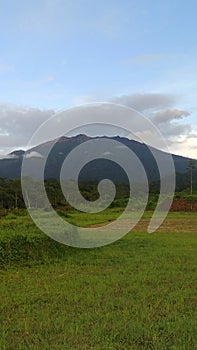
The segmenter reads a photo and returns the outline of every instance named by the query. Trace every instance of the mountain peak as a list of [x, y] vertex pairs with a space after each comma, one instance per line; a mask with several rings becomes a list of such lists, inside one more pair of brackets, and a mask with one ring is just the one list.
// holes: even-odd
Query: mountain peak
[[[112, 137], [106, 136], [89, 136], [85, 134], [80, 134], [73, 136], [63, 136], [58, 139], [49, 141], [31, 148], [27, 151], [19, 150], [14, 151], [9, 155], [3, 159], [0, 159], [0, 175], [9, 178], [19, 178], [21, 174], [21, 164], [24, 154], [27, 153], [31, 155], [25, 158], [33, 158], [33, 161], [38, 163], [39, 166], [40, 159], [38, 158], [47, 156], [47, 160], [45, 170], [45, 178], [58, 178], [61, 170], [62, 163], [67, 155], [77, 146], [89, 140], [96, 139], [109, 139], [118, 141], [123, 144], [118, 147], [122, 150], [122, 154], [124, 157], [124, 148], [127, 147], [132, 150], [144, 167], [147, 173], [148, 181], [155, 181], [159, 179], [158, 167], [150, 148], [143, 143], [123, 137], [117, 135]], [[125, 182], [125, 176], [119, 174], [119, 170], [105, 159], [91, 162], [84, 167], [85, 170], [82, 172], [81, 179], [89, 181], [96, 181], [102, 178], [110, 178], [114, 179], [114, 182]], [[172, 155], [177, 173], [186, 173], [189, 159], [188, 158]], [[163, 152], [155, 149], [154, 151], [161, 157], [167, 155]], [[52, 146], [49, 158], [48, 155], [48, 146]], [[114, 148], [114, 155], [118, 151]]]
[[61, 137], [57, 139], [57, 143], [60, 143], [72, 141], [72, 140], [84, 142], [92, 138], [84, 134], [79, 134], [77, 135], [68, 137], [66, 136], [61, 136]]
[[9, 155], [20, 157], [24, 155], [25, 151], [20, 149], [21, 150], [16, 150], [10, 153]]

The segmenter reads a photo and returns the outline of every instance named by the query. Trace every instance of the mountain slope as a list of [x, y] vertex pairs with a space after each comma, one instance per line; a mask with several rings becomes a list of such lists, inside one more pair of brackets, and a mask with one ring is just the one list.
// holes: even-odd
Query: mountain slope
[[[21, 150], [12, 152], [7, 158], [0, 160], [0, 177], [13, 178], [19, 178], [21, 174], [21, 166], [23, 158], [24, 157], [28, 158], [35, 163], [35, 172], [34, 176], [36, 177], [36, 168], [39, 164], [40, 158], [44, 157], [47, 149], [50, 144], [50, 141], [37, 146], [25, 152]], [[47, 159], [45, 170], [45, 178], [59, 178], [60, 170], [65, 157], [69, 154], [71, 150], [85, 141], [92, 139], [96, 139], [83, 135], [78, 135], [70, 138], [64, 137], [59, 139], [52, 149]], [[115, 182], [127, 182], [127, 177], [124, 171], [118, 165], [111, 161], [104, 159], [99, 159], [88, 163], [82, 170], [80, 174], [80, 180], [85, 181], [97, 181], [105, 178], [109, 178]], [[142, 163], [146, 171], [149, 181], [157, 181], [159, 178], [159, 171], [155, 160], [150, 150], [146, 145], [133, 140], [117, 136], [112, 138], [106, 137], [110, 139], [121, 142], [125, 146], [129, 147], [136, 155]], [[174, 162], [176, 172], [181, 174], [186, 173], [189, 160], [189, 158], [173, 155], [172, 155]], [[163, 157], [167, 154], [156, 149], [157, 154]], [[197, 168], [197, 159], [195, 162]]]

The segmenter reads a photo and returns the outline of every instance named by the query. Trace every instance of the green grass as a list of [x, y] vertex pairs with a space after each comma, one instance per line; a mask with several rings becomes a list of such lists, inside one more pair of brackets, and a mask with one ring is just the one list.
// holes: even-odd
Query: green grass
[[[138, 231], [132, 232], [119, 241], [105, 247], [93, 249], [76, 249], [64, 246], [48, 238], [35, 227], [28, 216], [9, 216], [1, 220], [0, 251], [1, 262], [0, 277], [0, 350], [21, 350], [31, 349], [35, 350], [98, 349], [126, 350], [131, 349], [152, 350], [193, 350], [197, 349], [197, 290], [196, 286], [197, 268], [197, 234], [189, 230], [189, 226], [196, 227], [197, 223], [196, 214], [192, 213], [170, 213], [168, 217], [168, 224], [177, 222], [177, 227], [182, 227], [182, 222], [188, 221], [188, 231], [182, 232], [166, 232], [164, 224], [163, 231], [150, 234]], [[97, 223], [113, 219], [116, 214], [115, 209], [110, 216], [97, 218]], [[144, 220], [150, 219], [151, 213], [145, 213]], [[75, 214], [70, 213], [71, 219], [75, 220]], [[83, 220], [81, 216], [78, 220], [83, 224]], [[89, 217], [89, 224], [93, 223]]]

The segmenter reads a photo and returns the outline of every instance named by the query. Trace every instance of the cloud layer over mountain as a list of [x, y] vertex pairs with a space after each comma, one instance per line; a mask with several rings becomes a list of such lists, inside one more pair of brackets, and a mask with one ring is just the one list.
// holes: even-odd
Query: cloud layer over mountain
[[[197, 138], [197, 131], [192, 129], [189, 122], [190, 111], [175, 107], [180, 103], [179, 97], [170, 94], [152, 93], [145, 93], [143, 94], [136, 94], [124, 95], [111, 98], [109, 102], [128, 106], [142, 113], [154, 123], [154, 124], [160, 131], [166, 140], [172, 152], [189, 156], [196, 158], [194, 145]], [[10, 152], [11, 150], [19, 148], [24, 148], [33, 134], [39, 126], [51, 117], [56, 112], [53, 110], [43, 110], [34, 108], [20, 107], [3, 104], [0, 107], [0, 154], [5, 154]], [[136, 136], [143, 137], [143, 133], [147, 134], [150, 130], [143, 130]], [[118, 115], [114, 115], [114, 123], [120, 116]], [[151, 140], [151, 132], [149, 136]]]

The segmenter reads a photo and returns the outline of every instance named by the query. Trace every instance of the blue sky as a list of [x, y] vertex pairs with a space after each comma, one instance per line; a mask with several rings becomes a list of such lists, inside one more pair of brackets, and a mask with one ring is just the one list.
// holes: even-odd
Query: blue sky
[[[158, 107], [156, 100], [155, 109], [141, 108], [141, 111], [155, 120], [155, 113], [167, 112], [167, 122], [173, 126], [180, 126], [180, 135], [174, 134], [174, 140], [171, 125], [170, 127], [170, 150], [176, 153], [197, 158], [197, 127], [196, 120], [197, 98], [197, 42], [196, 38], [197, 26], [196, 22], [197, 3], [193, 0], [188, 1], [114, 0], [105, 1], [101, 0], [27, 0], [0, 1], [0, 113], [1, 128], [0, 133], [0, 153], [21, 145], [13, 131], [13, 117], [19, 131], [21, 122], [20, 113], [26, 113], [26, 119], [28, 124], [28, 118], [35, 118], [35, 127], [39, 125], [33, 111], [38, 114], [43, 111], [45, 117], [39, 117], [42, 122], [47, 115], [46, 111], [61, 109], [92, 101], [120, 101], [124, 95], [124, 103], [133, 100], [135, 108], [135, 96], [140, 95], [142, 100], [151, 94], [157, 99], [157, 94], [161, 97], [171, 96], [174, 103]], [[9, 145], [9, 140], [14, 134], [17, 140]], [[161, 131], [165, 129], [159, 122]], [[27, 141], [24, 136], [23, 145]], [[31, 136], [27, 131], [26, 136]], [[25, 136], [25, 127], [23, 131]]]

